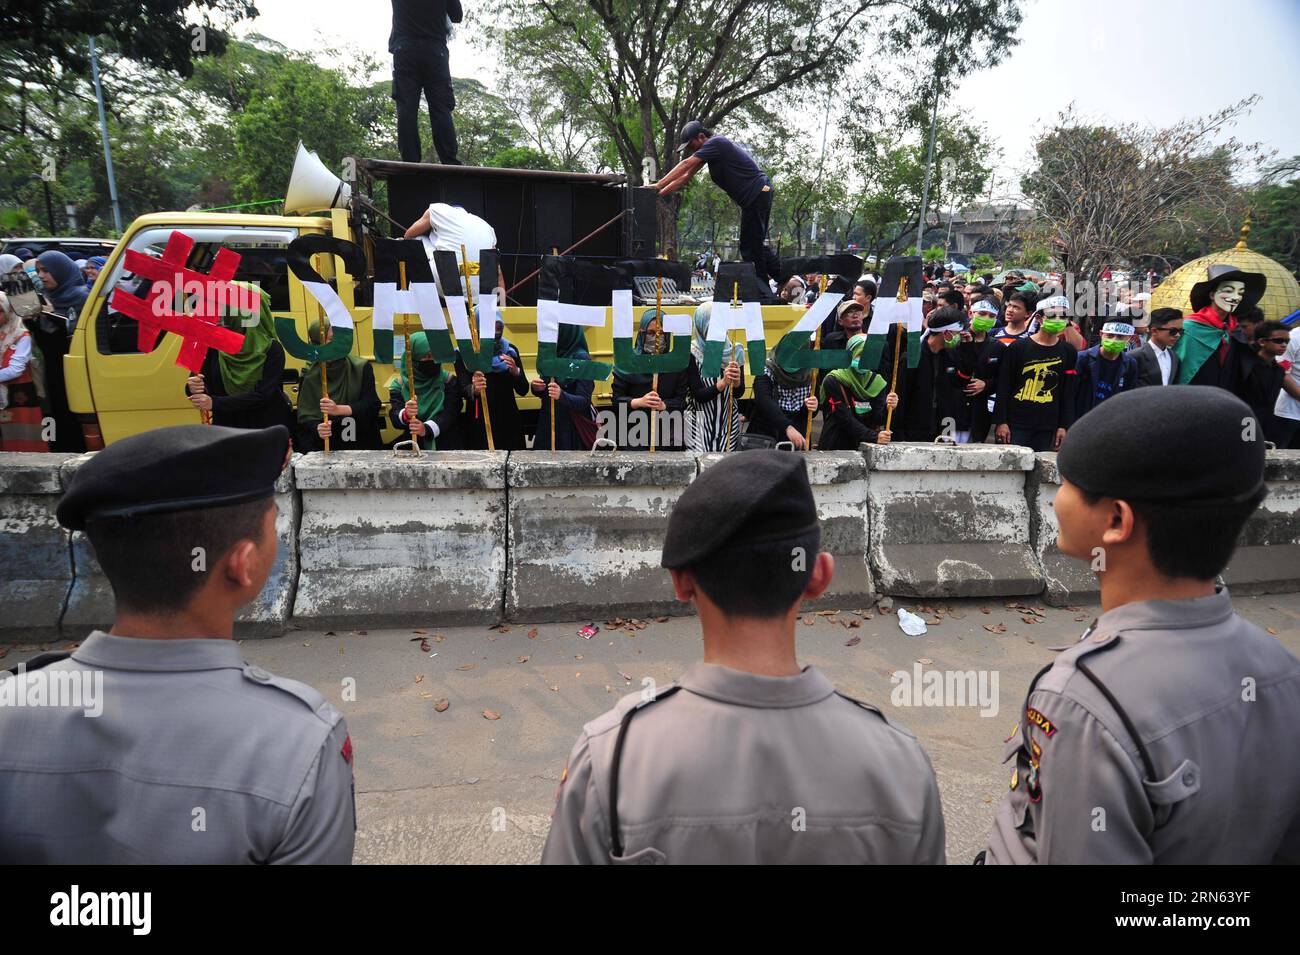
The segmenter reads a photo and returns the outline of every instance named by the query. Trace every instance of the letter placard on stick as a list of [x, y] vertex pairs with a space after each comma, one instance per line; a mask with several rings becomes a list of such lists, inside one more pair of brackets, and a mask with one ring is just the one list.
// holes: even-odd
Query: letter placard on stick
[[638, 354], [633, 350], [639, 324], [634, 320], [633, 289], [636, 277], [652, 277], [672, 280], [679, 287], [689, 287], [690, 270], [687, 265], [662, 259], [625, 260], [618, 265], [624, 285], [613, 290], [613, 334], [615, 366], [620, 372], [639, 374], [673, 373], [685, 370], [689, 363], [691, 343], [691, 316], [686, 314], [666, 314], [663, 319], [661, 332], [673, 335], [671, 350], [668, 354]]
[[[879, 288], [879, 293], [873, 304], [873, 314], [867, 331], [868, 339], [859, 363], [862, 367], [874, 369], [878, 366], [891, 325], [898, 324], [905, 326], [908, 344], [907, 367], [916, 367], [920, 357], [920, 340], [923, 322], [922, 293], [924, 286], [921, 257], [917, 256], [891, 258], [887, 263]], [[900, 283], [903, 278], [907, 279], [905, 300], [899, 301]]]
[[475, 337], [471, 332], [461, 265], [455, 253], [450, 251], [440, 250], [434, 252], [434, 274], [446, 305], [447, 312], [462, 362], [470, 373], [481, 371], [486, 374], [490, 371], [495, 333], [495, 320], [489, 325], [483, 324], [488, 315], [481, 308], [478, 317], [478, 348], [475, 347]]
[[739, 308], [731, 307], [732, 294], [738, 285], [742, 297], [754, 286], [755, 276], [752, 262], [722, 263], [715, 280], [714, 303], [711, 312], [700, 374], [707, 378], [716, 378], [722, 375], [722, 360], [730, 329], [744, 329], [749, 364], [752, 369], [764, 368], [766, 361], [766, 343], [761, 306], [758, 300], [742, 300]]
[[[454, 361], [455, 346], [439, 301], [438, 288], [423, 246], [418, 239], [375, 239], [374, 244], [375, 280], [372, 324], [376, 361], [393, 362], [394, 319], [396, 315], [418, 315], [431, 347], [434, 360], [441, 364]], [[402, 288], [403, 271], [406, 277], [406, 288]]]
[[[537, 315], [537, 331], [538, 339], [537, 368], [540, 375], [561, 380], [606, 380], [612, 371], [610, 364], [585, 358], [557, 355], [560, 325], [603, 327], [607, 318], [607, 305], [576, 304], [584, 298], [594, 295], [603, 301], [609, 301], [613, 291], [623, 282], [621, 269], [554, 256], [544, 256], [539, 277]], [[629, 291], [627, 308], [631, 308]]]
[[275, 319], [276, 336], [288, 354], [306, 361], [331, 361], [348, 355], [352, 350], [354, 335], [352, 316], [336, 292], [311, 264], [311, 256], [318, 254], [332, 254], [342, 259], [347, 272], [354, 277], [364, 277], [366, 269], [364, 255], [359, 247], [349, 241], [325, 235], [299, 236], [291, 242], [286, 252], [287, 265], [304, 287], [323, 307], [333, 331], [333, 339], [327, 344], [316, 345], [300, 337], [293, 319], [281, 317]]

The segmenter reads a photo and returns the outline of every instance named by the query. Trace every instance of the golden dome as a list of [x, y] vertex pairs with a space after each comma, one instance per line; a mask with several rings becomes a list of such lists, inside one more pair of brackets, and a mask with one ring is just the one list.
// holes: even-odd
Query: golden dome
[[1300, 308], [1300, 283], [1281, 263], [1248, 249], [1246, 243], [1251, 224], [1248, 219], [1242, 230], [1240, 240], [1233, 248], [1201, 257], [1186, 263], [1170, 274], [1166, 280], [1153, 290], [1149, 309], [1168, 307], [1176, 308], [1189, 315], [1192, 311], [1190, 296], [1193, 285], [1206, 280], [1209, 267], [1215, 264], [1232, 265], [1244, 271], [1263, 274], [1268, 282], [1259, 306], [1268, 320], [1279, 320]]

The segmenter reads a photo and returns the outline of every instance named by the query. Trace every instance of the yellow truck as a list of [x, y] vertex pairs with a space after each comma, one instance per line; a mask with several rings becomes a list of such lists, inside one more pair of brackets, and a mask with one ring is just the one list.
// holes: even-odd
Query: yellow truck
[[[318, 304], [287, 265], [286, 250], [297, 237], [316, 235], [346, 239], [366, 250], [371, 276], [349, 276], [334, 255], [316, 255], [312, 264], [326, 280], [332, 279], [355, 324], [354, 352], [372, 361], [375, 355], [371, 321], [372, 239], [394, 234], [372, 193], [377, 185], [387, 187], [389, 205], [399, 222], [415, 221], [430, 201], [456, 202], [489, 219], [504, 249], [530, 249], [527, 253], [503, 251], [502, 260], [508, 286], [525, 277], [540, 264], [539, 251], [564, 250], [597, 229], [573, 254], [612, 259], [653, 253], [653, 190], [632, 190], [621, 177], [356, 160], [356, 187], [343, 206], [315, 214], [257, 215], [233, 211], [153, 213], [132, 222], [101, 270], [80, 315], [63, 364], [68, 403], [91, 450], [136, 433], [163, 426], [200, 421], [200, 415], [183, 396], [187, 371], [176, 363], [182, 339], [164, 334], [153, 352], [138, 351], [135, 321], [113, 310], [110, 296], [125, 272], [126, 249], [161, 254], [173, 230], [184, 232], [195, 241], [186, 266], [206, 274], [220, 248], [230, 249], [241, 256], [235, 280], [257, 283], [268, 296], [275, 317], [292, 319], [304, 341], [320, 314]], [[536, 377], [536, 280], [515, 291], [510, 300], [527, 302], [502, 308], [506, 337], [519, 348], [528, 377]], [[769, 344], [774, 344], [802, 313], [786, 306], [765, 306], [763, 316]], [[390, 364], [375, 364], [375, 379], [384, 408], [384, 439], [390, 442], [402, 436], [387, 423], [388, 384], [397, 372]], [[612, 331], [608, 320], [604, 327], [586, 330], [593, 358], [612, 363]], [[287, 355], [284, 388], [294, 405], [303, 361]], [[609, 405], [610, 381], [596, 383], [595, 403]], [[398, 316], [397, 329], [419, 330], [415, 318]], [[691, 313], [694, 305], [665, 304], [665, 312]], [[526, 412], [536, 410], [538, 401], [530, 395], [519, 400]], [[299, 197], [291, 205], [313, 207], [315, 201]], [[316, 207], [326, 207], [338, 197], [324, 196]], [[621, 220], [600, 231], [610, 219]]]

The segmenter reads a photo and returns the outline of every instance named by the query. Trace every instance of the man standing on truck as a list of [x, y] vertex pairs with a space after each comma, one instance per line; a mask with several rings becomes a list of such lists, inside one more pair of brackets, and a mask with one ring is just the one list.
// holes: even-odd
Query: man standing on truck
[[433, 145], [442, 164], [459, 164], [457, 139], [452, 114], [455, 104], [451, 81], [447, 43], [451, 25], [462, 21], [463, 14], [460, 0], [391, 0], [393, 13], [389, 49], [393, 56], [392, 96], [396, 103], [398, 141], [402, 162], [421, 162], [421, 152], [418, 116], [421, 91], [425, 96], [429, 109]]
[[[463, 247], [471, 265], [471, 274], [476, 274], [476, 268], [482, 249], [496, 249], [497, 239], [493, 227], [483, 219], [465, 210], [462, 206], [443, 203], [431, 203], [422, 217], [408, 228], [403, 237], [408, 239], [417, 238], [427, 239], [425, 246], [432, 267], [432, 255], [434, 251], [450, 251], [456, 254], [458, 261]], [[503, 273], [498, 265], [498, 287], [505, 288]]]
[[693, 120], [683, 126], [679, 136], [679, 151], [685, 154], [683, 159], [656, 184], [659, 196], [667, 196], [685, 187], [704, 165], [708, 165], [711, 179], [741, 208], [739, 251], [741, 260], [754, 263], [760, 283], [779, 282], [780, 262], [767, 244], [773, 194], [771, 182], [746, 149], [724, 136], [715, 134], [699, 121]]

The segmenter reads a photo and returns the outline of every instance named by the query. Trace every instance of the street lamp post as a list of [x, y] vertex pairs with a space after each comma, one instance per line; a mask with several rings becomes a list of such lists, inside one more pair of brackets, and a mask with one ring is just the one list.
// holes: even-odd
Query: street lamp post
[[92, 35], [89, 39], [89, 47], [93, 81], [95, 87], [101, 136], [105, 159], [108, 184], [115, 228], [119, 235], [122, 231], [122, 222], [111, 155], [111, 149], [107, 127], [105, 110], [96, 52], [95, 39]]

